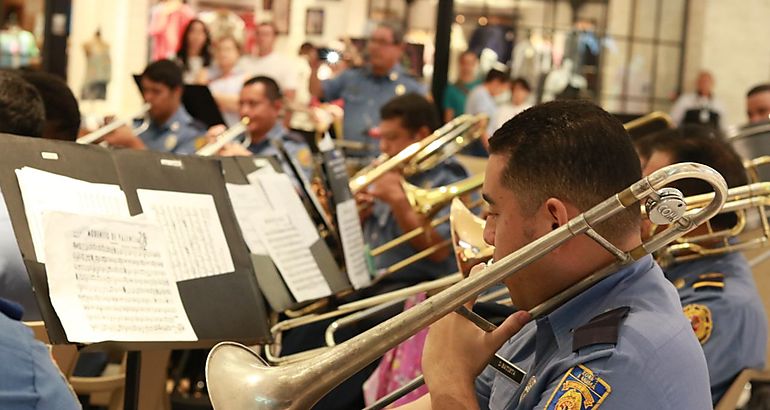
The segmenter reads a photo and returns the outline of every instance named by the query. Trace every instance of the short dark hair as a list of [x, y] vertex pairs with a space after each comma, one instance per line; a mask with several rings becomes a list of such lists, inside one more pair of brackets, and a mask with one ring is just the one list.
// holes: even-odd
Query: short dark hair
[[80, 130], [81, 116], [77, 100], [68, 86], [62, 79], [52, 74], [38, 71], [20, 71], [21, 76], [36, 88], [42, 99], [45, 111], [45, 122], [42, 133], [43, 138], [72, 141], [77, 139]]
[[274, 22], [270, 21], [263, 21], [256, 25], [256, 27], [263, 27], [261, 26], [270, 27], [272, 30], [274, 35], [276, 35], [278, 34], [278, 30], [276, 25]]
[[[650, 155], [659, 152], [665, 153], [670, 156], [672, 163], [685, 162], [697, 162], [713, 168], [723, 176], [729, 188], [745, 185], [748, 183], [748, 178], [740, 156], [735, 151], [729, 144], [718, 138], [714, 138], [698, 129], [698, 128], [684, 128], [665, 131], [653, 135], [650, 144]], [[712, 192], [710, 185], [702, 181], [689, 178], [675, 182], [672, 186], [680, 190], [686, 196]], [[737, 221], [735, 213], [715, 215], [710, 221], [711, 225], [719, 230], [732, 228]]]
[[170, 60], [165, 59], [153, 62], [146, 67], [141, 76], [155, 82], [163, 84], [172, 89], [183, 86], [183, 73], [181, 68], [177, 64]]
[[247, 80], [242, 86], [245, 87], [257, 84], [261, 84], [264, 86], [265, 92], [266, 97], [272, 102], [283, 99], [283, 95], [279, 86], [275, 80], [269, 77], [265, 76], [256, 76]]
[[439, 118], [435, 106], [429, 102], [426, 98], [416, 93], [408, 93], [389, 100], [380, 110], [380, 115], [383, 120], [400, 119], [402, 126], [411, 132], [415, 133], [423, 127], [427, 127], [431, 132], [436, 130], [439, 126]]
[[402, 25], [396, 22], [392, 21], [387, 21], [378, 24], [376, 28], [383, 28], [387, 29], [391, 32], [393, 39], [393, 43], [398, 45], [404, 43], [404, 30]]
[[484, 82], [487, 83], [495, 81], [504, 82], [508, 81], [508, 76], [502, 71], [495, 69], [491, 69], [486, 74]]
[[[580, 210], [585, 211], [641, 179], [640, 165], [628, 133], [617, 119], [599, 107], [589, 102], [576, 100], [552, 101], [532, 107], [515, 116], [499, 128], [489, 140], [489, 154], [507, 156], [507, 164], [503, 174], [503, 184], [517, 194], [523, 213], [533, 214], [550, 196], [570, 203]], [[638, 233], [640, 228], [640, 206], [631, 206], [593, 228], [610, 240], [622, 238], [633, 232]]]
[[518, 85], [530, 93], [531, 89], [530, 85], [527, 80], [521, 77], [518, 77], [512, 80], [511, 81], [511, 88], [515, 88]]
[[747, 98], [755, 94], [757, 94], [763, 92], [770, 92], [770, 83], [764, 83], [755, 86], [750, 89], [747, 94]]
[[201, 57], [203, 61], [203, 66], [207, 67], [211, 64], [212, 58], [210, 49], [211, 47], [211, 34], [206, 24], [201, 20], [196, 18], [190, 21], [185, 28], [181, 38], [181, 43], [176, 57], [180, 60], [184, 69], [189, 69], [189, 63], [188, 48], [189, 42], [188, 37], [190, 32], [195, 24], [199, 24], [203, 27], [206, 37], [201, 53]]
[[33, 137], [41, 137], [45, 120], [45, 110], [42, 98], [36, 88], [16, 73], [6, 70], [0, 70], [0, 132]]

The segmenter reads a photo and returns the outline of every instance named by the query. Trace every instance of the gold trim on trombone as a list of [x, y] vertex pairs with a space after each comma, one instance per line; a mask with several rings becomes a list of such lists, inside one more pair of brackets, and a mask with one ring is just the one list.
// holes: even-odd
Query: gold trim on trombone
[[727, 189], [724, 179], [710, 167], [692, 163], [683, 163], [662, 168], [572, 219], [566, 224], [486, 267], [477, 274], [467, 278], [393, 318], [307, 360], [278, 367], [269, 367], [257, 353], [238, 343], [224, 342], [217, 345], [210, 351], [206, 366], [206, 375], [210, 399], [215, 409], [308, 409], [334, 387], [398, 344], [460, 306], [486, 289], [498, 283], [575, 236], [593, 231], [592, 227], [630, 206], [638, 206], [638, 201], [657, 195], [656, 191], [679, 179], [694, 178], [703, 180], [713, 187], [715, 194], [711, 202], [703, 208], [687, 212], [674, 220], [666, 230], [648, 239], [640, 246], [628, 252], [621, 252], [615, 248], [612, 253], [619, 257], [618, 261], [583, 279], [530, 311], [532, 318], [541, 317], [622, 267], [661, 247], [691, 230], [717, 213], [724, 203]]

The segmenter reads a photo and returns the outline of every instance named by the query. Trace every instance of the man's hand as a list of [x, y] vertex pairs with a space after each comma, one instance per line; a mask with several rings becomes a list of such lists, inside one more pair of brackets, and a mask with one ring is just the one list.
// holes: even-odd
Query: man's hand
[[372, 215], [373, 211], [373, 204], [375, 198], [371, 195], [365, 192], [359, 192], [355, 194], [355, 199], [359, 213], [359, 217], [362, 222], [367, 219]]
[[391, 171], [384, 174], [379, 178], [375, 180], [368, 190], [368, 193], [372, 196], [392, 206], [397, 202], [406, 200], [406, 194], [403, 188], [403, 177], [398, 171]]
[[210, 144], [216, 141], [217, 137], [225, 131], [228, 130], [226, 126], [222, 124], [218, 124], [213, 126], [209, 128], [204, 136], [206, 140], [206, 144]]
[[242, 145], [238, 143], [227, 143], [216, 155], [227, 157], [238, 156], [250, 156], [254, 154]]
[[139, 149], [146, 149], [145, 145], [141, 139], [133, 133], [129, 127], [124, 125], [118, 128], [114, 131], [106, 135], [106, 136], [101, 139], [106, 142], [111, 146], [116, 147]]
[[[423, 351], [422, 368], [434, 408], [478, 408], [474, 388], [474, 380], [483, 370], [491, 358], [507, 340], [520, 331], [523, 326], [531, 319], [526, 311], [520, 311], [510, 315], [496, 330], [486, 333], [468, 320], [456, 313], [451, 313], [431, 325]], [[471, 277], [486, 266], [482, 263], [471, 270]], [[474, 300], [465, 305], [470, 309]]]

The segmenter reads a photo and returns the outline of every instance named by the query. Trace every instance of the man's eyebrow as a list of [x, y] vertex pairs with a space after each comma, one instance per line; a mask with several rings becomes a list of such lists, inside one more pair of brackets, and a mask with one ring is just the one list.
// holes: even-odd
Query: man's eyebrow
[[493, 205], [495, 201], [488, 195], [486, 193], [482, 193], [482, 197], [488, 204]]

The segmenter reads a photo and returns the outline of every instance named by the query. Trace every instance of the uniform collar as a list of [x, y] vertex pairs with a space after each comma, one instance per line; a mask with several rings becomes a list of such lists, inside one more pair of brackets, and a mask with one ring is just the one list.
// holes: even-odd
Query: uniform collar
[[[559, 349], [571, 345], [572, 330], [586, 323], [595, 316], [603, 312], [604, 308], [612, 308], [617, 306], [602, 306], [606, 297], [618, 284], [630, 277], [645, 273], [653, 268], [653, 259], [650, 254], [633, 263], [622, 268], [572, 299], [546, 316], [537, 320], [538, 336], [550, 330], [551, 336], [556, 340]], [[541, 331], [541, 327], [546, 328]]]
[[168, 129], [172, 131], [177, 131], [172, 128], [177, 128], [183, 125], [186, 125], [192, 122], [192, 117], [186, 110], [181, 103], [176, 112], [164, 123], [159, 125], [159, 129]]
[[287, 129], [284, 126], [280, 121], [276, 121], [275, 125], [268, 131], [267, 135], [267, 139], [274, 140], [280, 140], [287, 133]]

